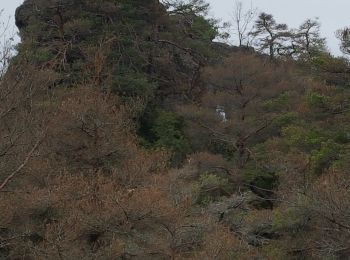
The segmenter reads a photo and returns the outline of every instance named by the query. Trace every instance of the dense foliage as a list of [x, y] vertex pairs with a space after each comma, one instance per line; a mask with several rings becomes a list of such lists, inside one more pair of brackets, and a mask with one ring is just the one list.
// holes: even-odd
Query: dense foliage
[[[350, 255], [350, 174], [350, 93], [349, 60], [329, 55], [319, 34], [319, 22], [307, 19], [294, 33], [286, 25], [277, 23], [272, 15], [264, 13], [258, 17], [253, 31], [259, 51], [249, 47], [235, 47], [213, 41], [224, 36], [217, 21], [207, 18], [208, 4], [201, 0], [179, 1], [130, 0], [27, 0], [16, 10], [16, 21], [22, 41], [17, 47], [18, 53], [13, 59], [6, 58], [6, 73], [1, 73], [0, 81], [0, 259], [348, 259]], [[338, 31], [345, 51], [348, 36], [345, 31]]]

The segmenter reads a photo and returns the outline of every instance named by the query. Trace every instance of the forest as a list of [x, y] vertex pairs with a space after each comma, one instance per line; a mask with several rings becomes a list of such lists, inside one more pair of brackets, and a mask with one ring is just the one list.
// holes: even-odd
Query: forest
[[[303, 20], [297, 29], [275, 20], [272, 14], [244, 8], [242, 2], [235, 2], [232, 25], [208, 17], [209, 4], [204, 0], [26, 0], [16, 11], [15, 16], [21, 42], [14, 45], [11, 37], [2, 44], [0, 51], [0, 259], [20, 260], [131, 259], [169, 260], [184, 259], [257, 259], [350, 259], [350, 59], [350, 25], [335, 32], [344, 57], [336, 57], [330, 53], [320, 32], [320, 22], [316, 19]], [[237, 45], [227, 43], [231, 37], [237, 39]], [[3, 26], [0, 35], [7, 30]]]

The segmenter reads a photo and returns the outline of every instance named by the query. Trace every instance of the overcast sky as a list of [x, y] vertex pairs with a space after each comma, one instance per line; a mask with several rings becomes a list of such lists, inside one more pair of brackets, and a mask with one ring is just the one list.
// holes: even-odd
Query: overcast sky
[[[258, 10], [273, 14], [278, 23], [287, 23], [291, 27], [296, 27], [308, 18], [313, 18], [318, 17], [322, 25], [322, 33], [324, 37], [327, 37], [328, 45], [333, 54], [339, 55], [338, 40], [336, 39], [334, 34], [336, 30], [350, 24], [350, 0], [277, 0], [241, 0], [246, 7], [249, 7], [252, 3]], [[212, 6], [211, 11], [211, 16], [227, 21], [230, 19], [230, 13], [232, 13], [234, 0], [208, 0]], [[4, 9], [5, 13], [4, 17], [14, 16], [15, 8], [23, 2], [23, 0], [0, 0], [0, 9]], [[12, 22], [14, 24], [13, 19]]]
[[[327, 43], [332, 53], [336, 55], [341, 55], [339, 48], [339, 43], [335, 36], [335, 31], [348, 25], [350, 26], [350, 0], [271, 0], [241, 0], [246, 7], [250, 7], [251, 3], [255, 7], [261, 12], [262, 11], [272, 14], [278, 23], [286, 23], [290, 27], [297, 27], [308, 18], [314, 18], [319, 17], [319, 21], [321, 22], [321, 26], [322, 36], [327, 38]], [[227, 20], [230, 18], [230, 13], [232, 13], [234, 0], [209, 0], [212, 6], [212, 10], [211, 15]]]

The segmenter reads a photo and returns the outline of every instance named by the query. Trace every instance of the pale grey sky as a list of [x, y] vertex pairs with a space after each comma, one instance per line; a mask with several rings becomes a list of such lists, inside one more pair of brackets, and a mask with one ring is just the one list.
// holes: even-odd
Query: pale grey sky
[[[350, 24], [350, 0], [265, 0], [241, 0], [245, 6], [249, 7], [251, 3], [260, 11], [262, 11], [273, 14], [277, 21], [281, 23], [286, 23], [291, 27], [296, 27], [308, 18], [313, 18], [318, 17], [322, 25], [322, 33], [324, 37], [327, 37], [328, 45], [332, 52], [337, 55], [341, 55], [338, 46], [338, 40], [336, 39], [334, 34], [336, 30]], [[222, 19], [224, 21], [228, 21], [233, 8], [233, 4], [234, 0], [207, 0], [211, 5], [211, 16]], [[5, 16], [14, 15], [15, 8], [23, 2], [23, 0], [0, 0], [0, 9], [5, 9]]]
[[[250, 7], [251, 3], [255, 7], [261, 12], [262, 11], [272, 14], [279, 23], [286, 23], [290, 27], [298, 27], [302, 22], [308, 18], [312, 18], [319, 17], [319, 21], [321, 22], [321, 28], [322, 36], [327, 38], [327, 44], [332, 53], [336, 55], [341, 55], [339, 48], [339, 42], [335, 35], [335, 31], [348, 25], [350, 26], [350, 0], [272, 0], [241, 0], [246, 7]], [[211, 15], [226, 20], [230, 19], [230, 13], [232, 13], [234, 0], [208, 0], [212, 6], [212, 10]]]
[[[14, 15], [15, 10], [22, 2], [23, 4], [23, 0], [0, 0], [0, 10], [4, 10], [4, 16], [6, 17], [11, 16], [13, 17]], [[1, 18], [2, 22], [4, 18], [5, 17], [2, 17]]]

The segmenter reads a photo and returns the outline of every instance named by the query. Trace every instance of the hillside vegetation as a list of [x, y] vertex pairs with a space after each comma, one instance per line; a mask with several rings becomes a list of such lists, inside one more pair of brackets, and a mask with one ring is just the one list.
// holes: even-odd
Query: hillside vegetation
[[[326, 51], [325, 41], [319, 34], [318, 20], [307, 20], [298, 29], [290, 30], [287, 25], [277, 23], [272, 15], [263, 13], [256, 17], [255, 26], [241, 41], [242, 46], [233, 46], [216, 41], [228, 37], [219, 21], [207, 17], [209, 5], [203, 0], [179, 1], [136, 0], [27, 0], [16, 10], [16, 23], [22, 41], [16, 47], [16, 55], [11, 58], [11, 45], [1, 53], [0, 92], [0, 259], [298, 259], [349, 259], [350, 255], [350, 67], [348, 59], [334, 57]], [[346, 28], [337, 32], [344, 53], [350, 53], [350, 30]], [[256, 41], [244, 43], [250, 36]]]

